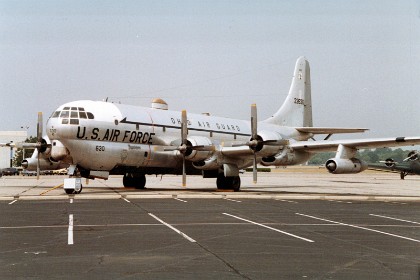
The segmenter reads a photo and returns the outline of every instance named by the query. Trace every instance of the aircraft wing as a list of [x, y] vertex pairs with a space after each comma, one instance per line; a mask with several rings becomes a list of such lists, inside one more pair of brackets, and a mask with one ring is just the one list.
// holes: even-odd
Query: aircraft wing
[[323, 152], [336, 151], [339, 145], [342, 145], [349, 148], [359, 149], [378, 148], [401, 146], [420, 145], [420, 137], [397, 137], [395, 138], [382, 138], [364, 139], [342, 140], [334, 140], [330, 141], [325, 140], [317, 141], [299, 141], [294, 143], [290, 143], [290, 147], [297, 151], [300, 150], [310, 152]]
[[395, 165], [391, 166], [387, 166], [384, 164], [373, 163], [369, 163], [368, 166], [368, 168], [372, 170], [376, 170], [392, 172], [412, 172], [412, 169], [409, 163], [396, 163]]
[[362, 128], [337, 128], [319, 127], [298, 127], [295, 129], [302, 133], [322, 134], [329, 134], [348, 133], [360, 133], [366, 131], [370, 129]]
[[7, 143], [0, 143], [0, 147], [14, 147], [17, 145], [15, 143], [11, 142]]

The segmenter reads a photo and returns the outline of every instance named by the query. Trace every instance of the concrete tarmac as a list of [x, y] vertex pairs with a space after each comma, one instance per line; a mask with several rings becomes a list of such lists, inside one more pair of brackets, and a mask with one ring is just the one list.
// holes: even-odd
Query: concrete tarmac
[[149, 177], [146, 191], [122, 188], [121, 177], [116, 176], [107, 181], [97, 180], [85, 184], [81, 195], [67, 196], [61, 188], [52, 189], [62, 183], [64, 176], [34, 178], [12, 177], [0, 177], [0, 279], [216, 279], [419, 279], [420, 253], [420, 177], [412, 176], [400, 181], [398, 174], [380, 173], [364, 173], [347, 176], [302, 170], [294, 172], [259, 173], [259, 184], [253, 186], [251, 174], [242, 174], [242, 192], [216, 192], [214, 180], [188, 176], [188, 188], [182, 189], [180, 176]]

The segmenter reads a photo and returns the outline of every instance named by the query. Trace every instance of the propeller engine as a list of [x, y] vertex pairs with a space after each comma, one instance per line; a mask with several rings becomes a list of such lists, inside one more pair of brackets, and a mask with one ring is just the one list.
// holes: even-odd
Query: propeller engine
[[405, 161], [414, 161], [419, 159], [419, 151], [413, 151], [409, 152], [409, 153], [406, 159], [402, 160]]
[[251, 138], [248, 142], [234, 145], [232, 146], [240, 146], [247, 145], [253, 152], [253, 182], [257, 184], [257, 153], [263, 156], [267, 156], [274, 155], [279, 152], [282, 146], [288, 145], [290, 143], [288, 141], [283, 139], [279, 134], [269, 131], [261, 131], [259, 134], [257, 126], [258, 125], [257, 114], [257, 108], [256, 104], [251, 104]]
[[[42, 138], [43, 128], [43, 119], [42, 112], [38, 113], [37, 134], [37, 143], [20, 143], [16, 144], [16, 147], [25, 149], [26, 148], [33, 148], [37, 150], [36, 164], [37, 178], [38, 179], [39, 179], [40, 169], [40, 154], [49, 154], [51, 151], [51, 144], [46, 142], [46, 140]], [[23, 167], [25, 167], [25, 163], [23, 161]]]
[[179, 151], [182, 157], [182, 186], [185, 187], [186, 185], [186, 160], [197, 161], [206, 160], [204, 159], [210, 158], [215, 149], [211, 142], [208, 138], [195, 136], [188, 138], [187, 115], [186, 109], [181, 112], [181, 144], [177, 147], [163, 149], [166, 151]]

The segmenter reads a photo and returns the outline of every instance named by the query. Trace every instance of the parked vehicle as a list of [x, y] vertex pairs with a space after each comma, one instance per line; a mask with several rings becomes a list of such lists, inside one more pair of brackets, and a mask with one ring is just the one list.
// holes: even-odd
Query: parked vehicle
[[20, 173], [24, 176], [36, 176], [37, 174], [37, 172], [36, 171], [32, 171], [24, 170]]
[[7, 176], [18, 175], [19, 173], [19, 171], [15, 168], [5, 168], [1, 171], [2, 175]]

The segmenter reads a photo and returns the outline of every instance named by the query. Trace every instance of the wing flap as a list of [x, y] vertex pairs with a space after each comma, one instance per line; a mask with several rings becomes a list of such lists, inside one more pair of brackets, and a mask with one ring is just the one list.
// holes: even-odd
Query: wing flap
[[361, 133], [366, 131], [370, 129], [362, 128], [338, 128], [318, 127], [298, 127], [295, 129], [302, 133], [322, 134], [333, 134], [352, 133]]

